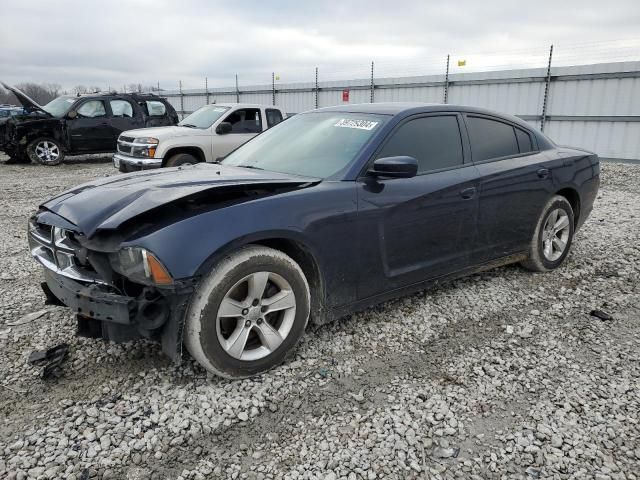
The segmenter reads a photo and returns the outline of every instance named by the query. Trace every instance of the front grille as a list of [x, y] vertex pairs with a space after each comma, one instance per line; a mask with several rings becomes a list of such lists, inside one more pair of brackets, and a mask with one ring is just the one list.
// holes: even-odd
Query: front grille
[[124, 142], [130, 142], [130, 143], [134, 142], [134, 138], [133, 137], [121, 136], [120, 135], [119, 140], [122, 140]]
[[131, 154], [133, 147], [126, 145], [124, 145], [119, 142], [118, 143], [118, 147], [117, 145], [118, 152], [127, 154]]
[[79, 260], [75, 250], [81, 247], [75, 239], [73, 233], [67, 230], [40, 223], [32, 220], [29, 225], [29, 246], [31, 254], [36, 260], [46, 268], [56, 273], [77, 281], [106, 284], [88, 263], [83, 265]]

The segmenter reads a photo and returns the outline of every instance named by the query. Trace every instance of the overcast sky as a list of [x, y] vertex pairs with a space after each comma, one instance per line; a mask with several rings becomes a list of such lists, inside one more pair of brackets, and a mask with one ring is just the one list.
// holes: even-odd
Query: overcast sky
[[[442, 72], [447, 53], [452, 53], [453, 69], [494, 68], [513, 66], [544, 65], [549, 43], [555, 43], [558, 61], [573, 62], [640, 59], [640, 0], [541, 0], [524, 2], [515, 0], [453, 1], [400, 0], [326, 1], [285, 1], [137, 0], [96, 2], [84, 0], [0, 0], [0, 79], [8, 83], [31, 82], [57, 83], [68, 89], [78, 84], [119, 87], [131, 83], [154, 84], [172, 90], [181, 79], [186, 88], [203, 88], [206, 75], [210, 86], [230, 86], [237, 72], [241, 83], [269, 83], [274, 70], [282, 81], [313, 81], [313, 67], [319, 66], [321, 79], [367, 77], [372, 59], [379, 74], [414, 74]], [[468, 59], [466, 67], [457, 67], [457, 59]]]

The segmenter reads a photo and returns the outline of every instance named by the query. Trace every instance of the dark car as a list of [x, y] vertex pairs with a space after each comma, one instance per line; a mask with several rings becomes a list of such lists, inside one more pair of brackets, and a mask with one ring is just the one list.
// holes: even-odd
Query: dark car
[[516, 261], [537, 272], [557, 269], [568, 255], [574, 233], [590, 214], [599, 185], [599, 159], [594, 153], [556, 146], [546, 136], [517, 118], [476, 108], [447, 105], [401, 104], [368, 104], [326, 108], [298, 115], [250, 140], [219, 164], [205, 164], [129, 174], [100, 180], [74, 188], [46, 202], [29, 222], [31, 254], [45, 267], [45, 292], [77, 312], [80, 331], [118, 341], [143, 336], [160, 340], [166, 353], [178, 360], [183, 342], [194, 358], [208, 370], [227, 377], [243, 377], [261, 372], [281, 362], [301, 338], [308, 320], [322, 323], [382, 301], [424, 288], [433, 283]]
[[62, 95], [44, 106], [39, 105], [20, 90], [3, 84], [5, 88], [13, 92], [24, 107], [25, 114], [16, 116], [6, 122], [0, 129], [0, 149], [9, 155], [12, 163], [35, 161], [47, 165], [58, 165], [68, 155], [115, 152], [118, 137], [122, 131], [138, 128], [175, 125], [179, 120], [176, 112], [166, 99], [153, 94], [133, 93], [129, 94], [103, 93], [79, 95]]

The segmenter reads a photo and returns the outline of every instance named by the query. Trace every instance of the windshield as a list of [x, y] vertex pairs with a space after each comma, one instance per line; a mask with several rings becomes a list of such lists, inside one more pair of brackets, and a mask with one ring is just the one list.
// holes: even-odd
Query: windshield
[[218, 106], [214, 105], [207, 105], [197, 110], [183, 119], [178, 125], [187, 127], [204, 129], [208, 128], [227, 111], [229, 107]]
[[54, 116], [61, 118], [69, 110], [73, 103], [77, 100], [77, 96], [62, 96], [53, 100], [44, 106], [43, 107], [44, 110]]
[[255, 168], [291, 174], [321, 178], [330, 177], [343, 169], [352, 162], [362, 147], [384, 123], [387, 117], [381, 115], [361, 114], [341, 112], [319, 112], [295, 116], [273, 127], [233, 152], [221, 163], [225, 165]]

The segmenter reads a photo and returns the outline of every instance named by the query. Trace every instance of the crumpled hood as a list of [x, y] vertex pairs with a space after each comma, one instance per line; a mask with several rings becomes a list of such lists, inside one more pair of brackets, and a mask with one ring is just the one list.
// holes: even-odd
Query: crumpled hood
[[211, 136], [211, 132], [207, 129], [200, 129], [176, 126], [163, 126], [161, 127], [154, 127], [139, 129], [129, 130], [121, 133], [121, 135], [134, 138], [143, 137], [152, 137], [156, 138], [160, 141], [167, 138], [172, 138], [184, 136]]
[[109, 177], [75, 187], [44, 203], [41, 208], [54, 213], [75, 225], [89, 238], [99, 230], [113, 230], [132, 218], [178, 200], [198, 194], [230, 186], [238, 186], [252, 189], [272, 185], [305, 185], [319, 181], [318, 179], [245, 168], [206, 164], [198, 164], [193, 166], [159, 169]]
[[44, 110], [43, 107], [36, 102], [23, 92], [16, 88], [10, 86], [3, 82], [0, 82], [4, 88], [12, 92], [25, 109], [29, 112], [37, 111], [46, 115], [44, 116], [52, 117], [52, 115]]

